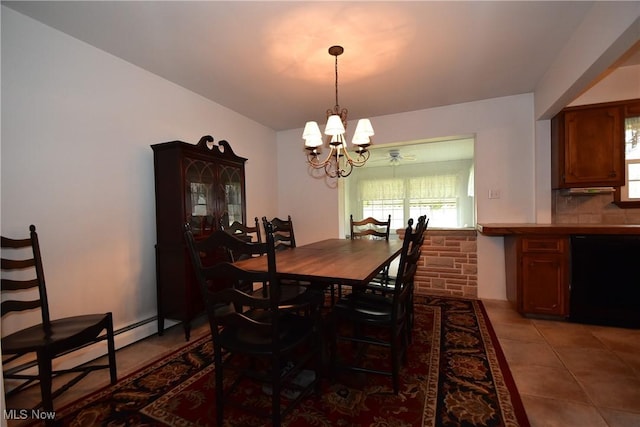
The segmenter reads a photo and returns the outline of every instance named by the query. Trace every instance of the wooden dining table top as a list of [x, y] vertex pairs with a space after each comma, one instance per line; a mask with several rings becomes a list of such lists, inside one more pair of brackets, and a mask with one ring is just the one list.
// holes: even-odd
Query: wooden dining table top
[[[329, 283], [356, 286], [369, 283], [378, 272], [388, 265], [399, 255], [402, 245], [402, 240], [386, 241], [382, 240], [348, 239], [328, 239], [276, 252], [276, 268], [278, 276], [282, 279]], [[234, 264], [246, 270], [263, 272], [267, 270], [267, 257], [257, 257], [238, 261]]]

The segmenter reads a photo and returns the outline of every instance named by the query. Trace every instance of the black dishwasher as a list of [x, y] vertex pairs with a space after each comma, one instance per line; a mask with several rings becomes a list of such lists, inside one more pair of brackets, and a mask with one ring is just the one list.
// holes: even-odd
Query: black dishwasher
[[640, 235], [576, 235], [571, 237], [571, 264], [570, 321], [593, 324], [634, 328], [640, 328]]

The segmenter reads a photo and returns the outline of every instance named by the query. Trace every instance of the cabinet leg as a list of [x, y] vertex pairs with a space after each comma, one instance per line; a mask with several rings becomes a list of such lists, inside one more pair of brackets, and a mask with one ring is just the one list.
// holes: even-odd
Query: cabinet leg
[[163, 335], [164, 329], [164, 317], [158, 316], [158, 335], [161, 336]]
[[190, 340], [191, 325], [189, 321], [185, 321], [184, 324], [185, 340], [188, 341]]

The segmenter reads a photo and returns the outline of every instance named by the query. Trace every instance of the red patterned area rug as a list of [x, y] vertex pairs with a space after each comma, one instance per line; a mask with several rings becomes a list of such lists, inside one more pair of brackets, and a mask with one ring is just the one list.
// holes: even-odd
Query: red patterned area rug
[[[377, 375], [346, 375], [323, 381], [321, 396], [312, 395], [284, 419], [283, 426], [376, 426], [380, 427], [421, 426], [525, 426], [529, 425], [518, 393], [482, 303], [476, 300], [416, 296], [416, 322], [408, 363], [401, 371], [401, 389], [398, 395], [393, 394], [390, 378]], [[212, 357], [213, 348], [210, 339], [202, 338], [110, 386], [57, 412], [57, 419], [65, 426], [215, 426], [215, 412]], [[225, 411], [225, 426], [263, 426], [268, 422], [230, 408]], [[257, 404], [269, 406], [269, 397], [257, 386], [243, 389], [243, 398], [255, 400]], [[382, 352], [380, 363], [389, 356]]]

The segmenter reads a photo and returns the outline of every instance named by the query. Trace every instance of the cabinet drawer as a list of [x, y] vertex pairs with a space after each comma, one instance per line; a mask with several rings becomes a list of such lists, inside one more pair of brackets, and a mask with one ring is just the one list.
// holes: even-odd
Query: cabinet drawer
[[521, 243], [522, 245], [522, 252], [526, 252], [545, 253], [563, 253], [566, 245], [565, 242], [566, 239], [549, 237], [547, 238], [541, 237], [539, 238], [523, 238]]

